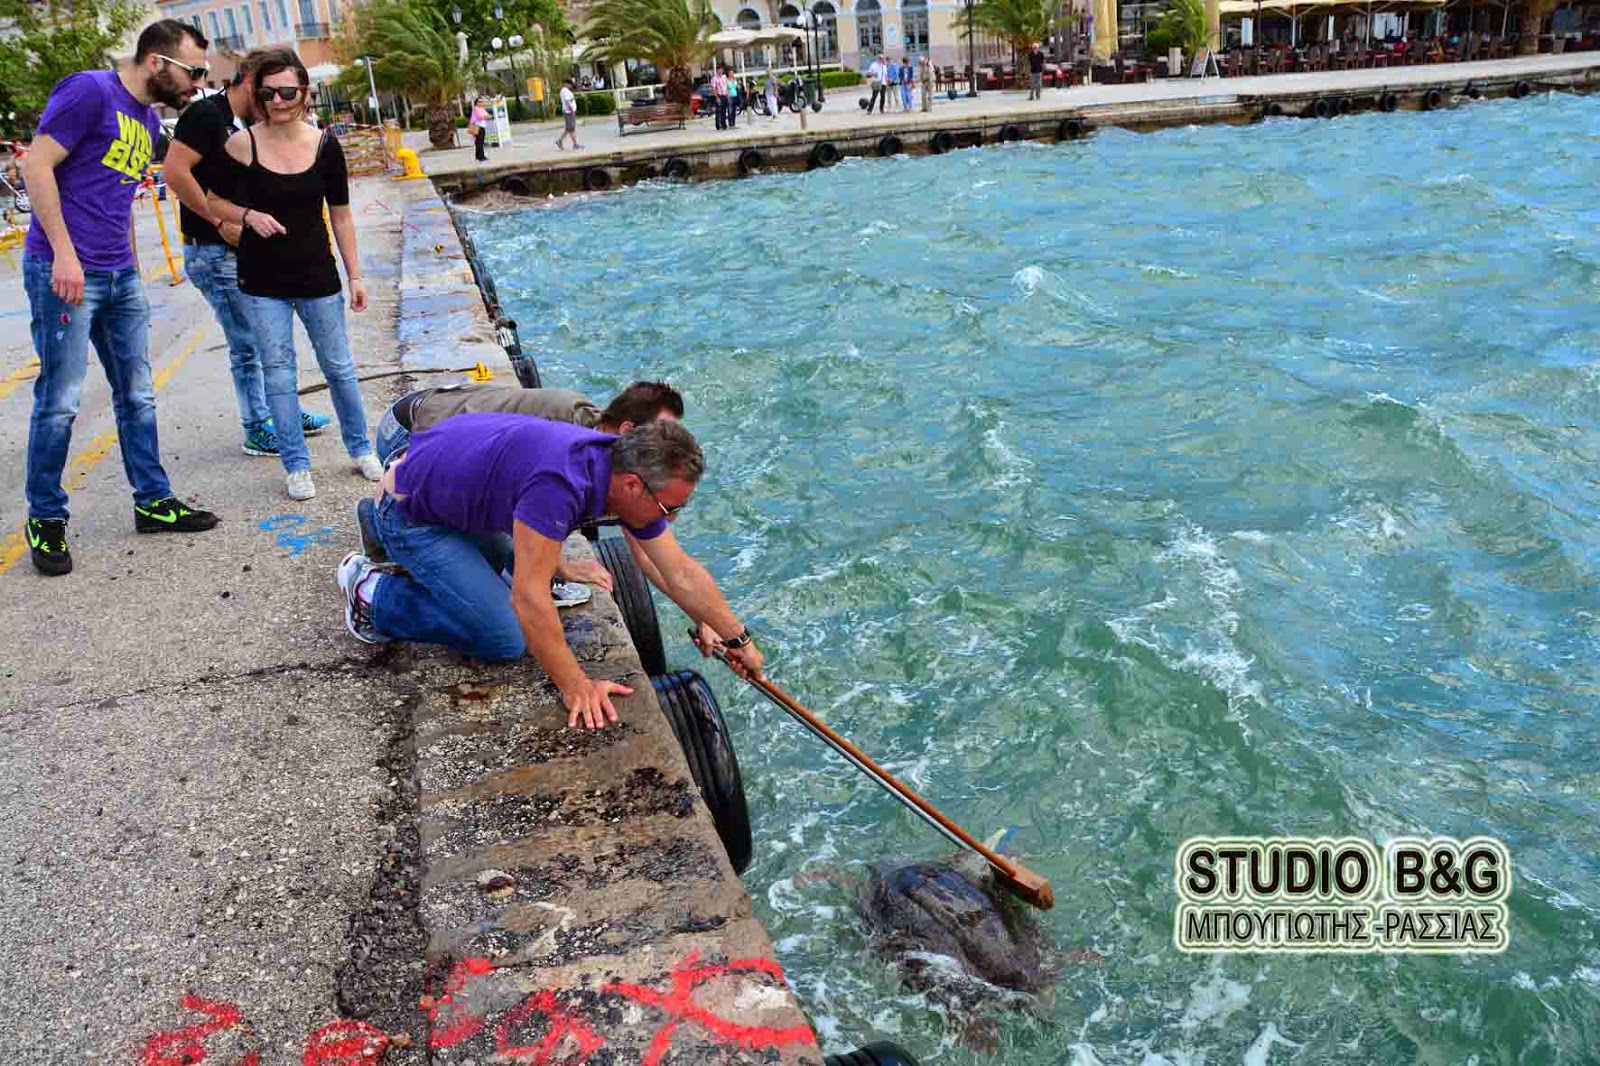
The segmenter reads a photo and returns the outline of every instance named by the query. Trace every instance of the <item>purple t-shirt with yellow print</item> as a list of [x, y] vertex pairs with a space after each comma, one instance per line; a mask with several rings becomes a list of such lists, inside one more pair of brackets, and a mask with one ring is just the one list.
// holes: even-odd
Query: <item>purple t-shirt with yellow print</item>
[[[116, 270], [135, 266], [129, 235], [132, 201], [150, 161], [160, 124], [154, 110], [131, 95], [114, 71], [98, 70], [72, 74], [55, 85], [40, 121], [36, 135], [50, 135], [68, 154], [54, 170], [65, 225], [84, 270]], [[52, 262], [55, 254], [36, 216], [26, 237], [25, 254]]]

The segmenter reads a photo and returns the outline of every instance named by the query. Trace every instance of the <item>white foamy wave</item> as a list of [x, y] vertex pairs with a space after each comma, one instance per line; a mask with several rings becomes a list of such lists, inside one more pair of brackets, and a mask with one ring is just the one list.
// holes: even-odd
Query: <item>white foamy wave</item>
[[1189, 1003], [1177, 1025], [1187, 1033], [1207, 1024], [1221, 1025], [1226, 1019], [1244, 1008], [1250, 1000], [1251, 990], [1248, 985], [1228, 978], [1222, 973], [1220, 965], [1214, 964], [1206, 977], [1191, 986]]
[[1159, 264], [1141, 264], [1141, 272], [1147, 275], [1170, 277], [1180, 279], [1194, 279], [1196, 275], [1178, 268]]
[[1241, 1066], [1267, 1066], [1272, 1047], [1278, 1043], [1292, 1049], [1300, 1048], [1301, 1044], [1290, 1040], [1282, 1036], [1274, 1023], [1269, 1022], [1245, 1053]]

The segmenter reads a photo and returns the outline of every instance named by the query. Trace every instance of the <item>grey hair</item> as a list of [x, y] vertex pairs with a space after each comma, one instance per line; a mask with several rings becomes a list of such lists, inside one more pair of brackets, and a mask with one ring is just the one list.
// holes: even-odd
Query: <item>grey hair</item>
[[704, 472], [704, 459], [695, 438], [680, 422], [670, 419], [659, 419], [633, 428], [618, 438], [612, 447], [612, 468], [614, 473], [632, 473], [640, 477], [652, 491], [658, 492], [674, 477], [696, 485]]

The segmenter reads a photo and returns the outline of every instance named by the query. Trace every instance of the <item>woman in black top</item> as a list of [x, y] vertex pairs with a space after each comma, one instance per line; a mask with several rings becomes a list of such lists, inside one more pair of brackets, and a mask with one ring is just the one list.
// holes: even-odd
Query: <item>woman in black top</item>
[[375, 482], [383, 471], [373, 451], [346, 331], [339, 276], [323, 219], [324, 203], [349, 281], [351, 311], [362, 312], [367, 305], [349, 200], [349, 183], [344, 155], [336, 139], [306, 123], [310, 79], [305, 67], [292, 50], [274, 50], [263, 55], [252, 76], [254, 95], [265, 120], [230, 137], [225, 147], [233, 162], [231, 185], [211, 194], [213, 213], [244, 228], [238, 251], [238, 284], [260, 353], [289, 495], [299, 501], [316, 495], [299, 415], [297, 360], [293, 342], [293, 318], [298, 315], [307, 332], [330, 391], [346, 448], [360, 473]]

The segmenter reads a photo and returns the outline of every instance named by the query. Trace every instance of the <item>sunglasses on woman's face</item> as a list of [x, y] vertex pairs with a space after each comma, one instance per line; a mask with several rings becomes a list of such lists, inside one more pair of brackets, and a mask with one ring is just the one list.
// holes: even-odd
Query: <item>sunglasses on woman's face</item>
[[274, 97], [283, 102], [291, 102], [297, 99], [306, 89], [302, 86], [279, 86], [275, 87], [261, 87], [256, 94], [257, 98], [262, 104], [270, 103]]

